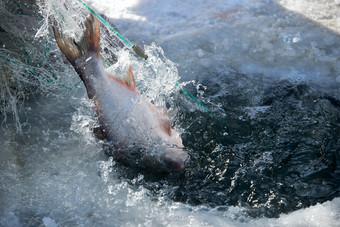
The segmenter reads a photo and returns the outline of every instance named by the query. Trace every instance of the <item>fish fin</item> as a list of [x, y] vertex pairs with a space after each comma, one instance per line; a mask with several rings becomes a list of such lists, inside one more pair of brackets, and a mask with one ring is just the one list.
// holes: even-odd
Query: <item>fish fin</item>
[[129, 65], [129, 67], [126, 73], [126, 81], [131, 88], [136, 89], [136, 85], [134, 76], [133, 74], [131, 65]]
[[134, 76], [132, 70], [131, 65], [129, 65], [129, 67], [125, 75], [121, 77], [113, 75], [110, 75], [110, 77], [124, 85], [134, 90], [136, 90], [136, 85]]
[[85, 28], [82, 36], [80, 41], [76, 42], [73, 38], [68, 37], [63, 33], [57, 30], [57, 28], [53, 26], [54, 35], [56, 42], [60, 49], [72, 65], [75, 65], [75, 60], [79, 58], [87, 53], [91, 51], [99, 54], [100, 48], [99, 44], [100, 40], [100, 25], [98, 19], [91, 14], [84, 20]]
[[166, 132], [170, 137], [172, 133], [171, 132], [171, 122], [169, 118], [168, 113], [166, 108], [163, 109], [163, 114], [161, 114], [161, 116], [159, 118], [161, 125], [165, 132]]

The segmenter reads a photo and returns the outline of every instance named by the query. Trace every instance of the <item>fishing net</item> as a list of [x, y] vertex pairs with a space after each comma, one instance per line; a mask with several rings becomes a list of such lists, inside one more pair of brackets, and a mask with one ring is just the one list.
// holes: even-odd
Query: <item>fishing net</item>
[[[6, 122], [7, 116], [13, 114], [18, 131], [21, 131], [18, 111], [29, 95], [36, 92], [42, 92], [51, 93], [58, 88], [70, 89], [79, 84], [80, 79], [57, 47], [50, 26], [55, 26], [69, 36], [79, 41], [84, 28], [83, 22], [89, 11], [80, 1], [52, 0], [39, 1], [29, 0], [5, 0], [0, 3], [1, 20], [0, 35], [0, 66], [1, 70], [0, 81], [0, 97], [1, 115], [5, 117], [2, 122]], [[149, 101], [162, 108], [166, 105], [171, 106], [173, 94], [179, 91], [178, 84], [179, 76], [174, 63], [167, 59], [162, 49], [154, 44], [143, 47], [149, 57], [147, 62], [134, 54], [130, 47], [113, 32], [101, 23], [101, 57], [108, 72], [119, 76], [124, 74], [131, 64], [136, 81], [137, 88]], [[104, 19], [114, 26], [104, 15]]]
[[[62, 80], [58, 72], [62, 69], [64, 71], [68, 69], [62, 61], [57, 61], [56, 46], [55, 48], [54, 39], [50, 31], [45, 25], [47, 21], [35, 1], [29, 0], [5, 0], [0, 2], [0, 11], [1, 15], [0, 22], [0, 109], [2, 118], [2, 125], [5, 125], [8, 115], [13, 115], [17, 130], [21, 132], [21, 125], [19, 119], [19, 111], [22, 105], [29, 95], [38, 92], [48, 93], [61, 86], [68, 87]], [[42, 33], [40, 28], [45, 26], [47, 29]]]

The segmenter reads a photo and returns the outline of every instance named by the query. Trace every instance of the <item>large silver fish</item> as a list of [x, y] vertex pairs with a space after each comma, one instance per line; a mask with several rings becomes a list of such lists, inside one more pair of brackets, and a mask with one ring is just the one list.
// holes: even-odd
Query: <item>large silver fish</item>
[[103, 135], [108, 141], [112, 142], [114, 152], [113, 153], [120, 157], [125, 155], [131, 157], [131, 153], [139, 153], [143, 160], [152, 160], [145, 165], [160, 165], [166, 169], [183, 169], [188, 162], [190, 158], [187, 152], [183, 149], [183, 145], [178, 133], [171, 128], [171, 123], [166, 110], [164, 111], [159, 111], [140, 94], [136, 89], [135, 79], [130, 65], [125, 76], [120, 77], [106, 73], [99, 54], [100, 50], [99, 44], [100, 40], [100, 25], [98, 20], [91, 14], [86, 19], [84, 23], [85, 27], [81, 40], [78, 42], [71, 38], [66, 36], [53, 27], [54, 35], [57, 43], [60, 49], [75, 69], [84, 83], [88, 93], [88, 97], [94, 101], [96, 110]]

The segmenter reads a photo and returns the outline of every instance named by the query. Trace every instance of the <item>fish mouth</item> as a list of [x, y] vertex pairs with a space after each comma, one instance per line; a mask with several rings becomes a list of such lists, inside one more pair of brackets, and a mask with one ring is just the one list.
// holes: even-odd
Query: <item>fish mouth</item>
[[168, 169], [173, 170], [181, 170], [185, 168], [188, 164], [190, 161], [190, 157], [187, 151], [184, 150], [180, 148], [174, 147], [170, 147], [172, 148], [167, 148], [164, 153], [160, 158], [162, 162]]

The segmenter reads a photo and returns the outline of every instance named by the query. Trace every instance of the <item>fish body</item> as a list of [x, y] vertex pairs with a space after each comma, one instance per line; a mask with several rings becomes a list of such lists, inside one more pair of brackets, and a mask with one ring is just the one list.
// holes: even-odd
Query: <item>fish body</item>
[[86, 19], [84, 23], [85, 27], [83, 35], [81, 39], [78, 43], [57, 30], [55, 27], [53, 29], [56, 41], [61, 50], [80, 76], [87, 90], [88, 97], [94, 101], [96, 111], [103, 136], [112, 143], [115, 152], [119, 157], [124, 156], [128, 157], [131, 152], [135, 153], [142, 152], [145, 160], [151, 159], [162, 165], [167, 169], [183, 169], [188, 162], [190, 158], [187, 152], [183, 149], [183, 145], [178, 133], [171, 128], [171, 123], [166, 110], [159, 110], [145, 99], [137, 90], [133, 73], [130, 65], [125, 75], [120, 77], [106, 73], [99, 54], [100, 30], [99, 21], [91, 14]]

